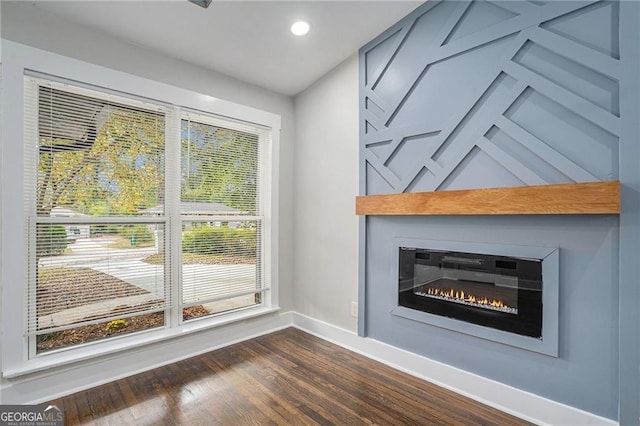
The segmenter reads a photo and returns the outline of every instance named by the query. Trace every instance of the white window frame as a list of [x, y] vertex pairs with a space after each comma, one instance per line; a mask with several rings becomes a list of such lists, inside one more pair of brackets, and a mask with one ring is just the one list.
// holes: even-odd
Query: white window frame
[[[278, 168], [279, 139], [281, 119], [279, 115], [132, 75], [3, 40], [2, 99], [3, 123], [2, 130], [2, 167], [0, 171], [2, 203], [0, 207], [2, 270], [2, 341], [3, 373], [5, 377], [13, 377], [138, 346], [270, 313], [278, 310]], [[180, 132], [181, 108], [249, 123], [270, 129], [270, 140], [265, 157], [269, 165], [262, 187], [263, 194], [270, 194], [263, 199], [264, 279], [270, 290], [263, 293], [263, 303], [258, 306], [182, 323], [181, 318], [173, 322], [179, 326], [150, 330], [121, 337], [107, 339], [61, 351], [29, 357], [29, 344], [26, 336], [27, 318], [26, 304], [27, 268], [27, 241], [23, 238], [29, 224], [24, 212], [23, 194], [25, 189], [22, 182], [24, 158], [24, 74], [39, 74], [52, 76], [86, 85], [174, 106], [173, 111], [167, 114], [167, 128]], [[179, 268], [171, 268], [172, 280], [179, 283]], [[169, 241], [174, 250], [180, 250], [180, 239]], [[176, 146], [166, 148], [168, 156], [172, 148], [180, 152], [179, 139]], [[179, 180], [179, 168], [175, 171]]]

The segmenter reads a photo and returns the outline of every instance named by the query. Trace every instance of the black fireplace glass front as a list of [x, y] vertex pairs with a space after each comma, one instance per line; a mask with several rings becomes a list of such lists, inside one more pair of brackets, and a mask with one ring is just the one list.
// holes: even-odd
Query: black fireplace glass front
[[542, 260], [453, 251], [401, 247], [399, 255], [399, 305], [409, 308], [535, 338], [542, 338]]

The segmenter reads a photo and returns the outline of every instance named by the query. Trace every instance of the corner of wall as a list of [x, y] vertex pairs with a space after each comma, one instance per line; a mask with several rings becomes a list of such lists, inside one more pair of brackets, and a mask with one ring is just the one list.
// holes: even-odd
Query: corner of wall
[[640, 84], [638, 80], [640, 73], [640, 38], [637, 31], [640, 26], [640, 4], [636, 2], [620, 2], [621, 14], [620, 36], [621, 50], [629, 55], [620, 59], [625, 62], [620, 80], [621, 112], [620, 178], [622, 184], [621, 201], [619, 257], [620, 282], [619, 307], [620, 326], [619, 331], [619, 420], [621, 424], [640, 424], [640, 337], [637, 332], [640, 321], [640, 288], [637, 283], [640, 272], [640, 264], [638, 254], [640, 250], [640, 166], [640, 122], [637, 118], [640, 110]]
[[294, 187], [294, 305], [296, 311], [347, 329], [356, 330], [356, 318], [351, 315], [351, 302], [357, 302], [357, 220], [353, 208], [358, 183], [357, 174], [357, 112], [357, 56], [353, 55], [323, 76], [311, 86], [296, 96], [295, 103], [296, 129]]

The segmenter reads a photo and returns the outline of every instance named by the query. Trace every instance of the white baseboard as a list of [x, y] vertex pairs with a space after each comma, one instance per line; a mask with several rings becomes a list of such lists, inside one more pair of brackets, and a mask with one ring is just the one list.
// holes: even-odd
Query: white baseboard
[[3, 385], [0, 390], [1, 404], [37, 404], [68, 395], [123, 378], [192, 357], [243, 341], [292, 326], [292, 312], [266, 315], [187, 335], [76, 363], [3, 380]]
[[477, 375], [392, 346], [372, 339], [359, 337], [355, 333], [298, 313], [292, 312], [293, 326], [321, 338], [407, 373], [443, 387], [487, 405], [539, 425], [592, 425], [609, 426], [618, 425], [616, 421], [602, 417]]

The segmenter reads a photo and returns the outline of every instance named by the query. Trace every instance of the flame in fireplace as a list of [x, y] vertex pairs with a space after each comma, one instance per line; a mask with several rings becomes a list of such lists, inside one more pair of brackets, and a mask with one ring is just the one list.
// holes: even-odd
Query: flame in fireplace
[[422, 293], [416, 293], [424, 295], [468, 305], [480, 307], [505, 312], [517, 314], [518, 310], [507, 305], [502, 300], [490, 299], [486, 297], [478, 297], [460, 290], [456, 290], [452, 289], [446, 290], [434, 288], [428, 288], [426, 294]]
[[454, 291], [453, 289], [445, 290], [429, 288], [426, 294], [446, 297], [451, 299], [455, 299], [471, 303], [482, 305], [486, 305], [498, 308], [507, 308], [508, 306], [503, 302], [501, 300], [489, 299], [485, 297], [483, 298], [479, 298], [470, 294], [465, 294], [465, 292], [461, 290], [459, 291]]

